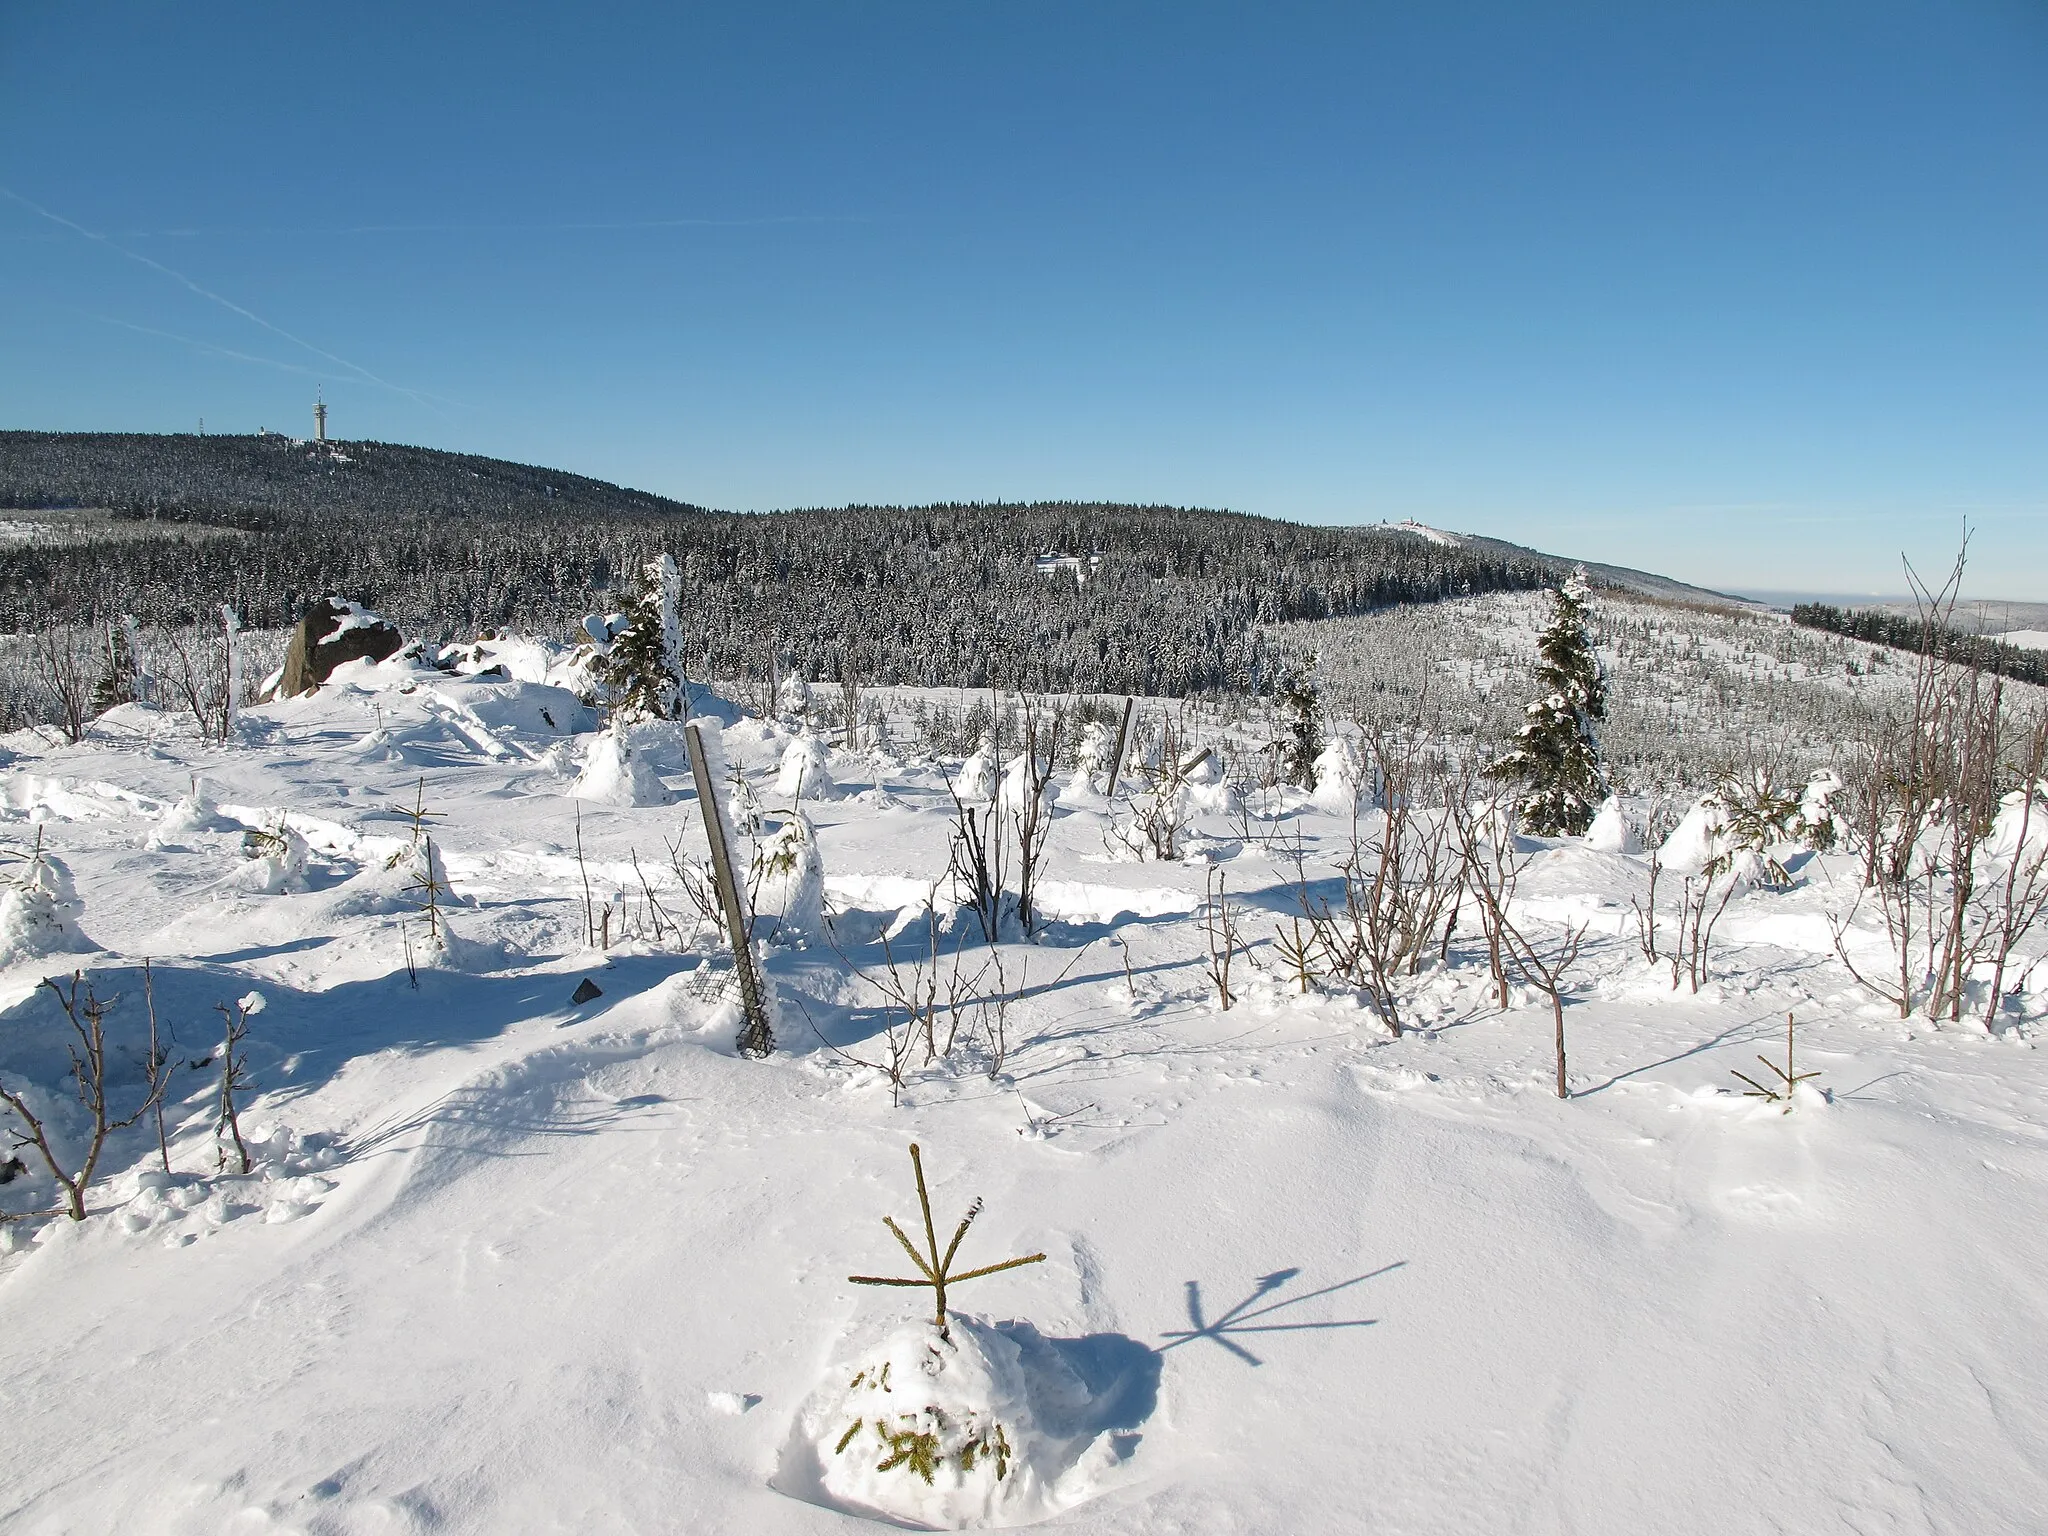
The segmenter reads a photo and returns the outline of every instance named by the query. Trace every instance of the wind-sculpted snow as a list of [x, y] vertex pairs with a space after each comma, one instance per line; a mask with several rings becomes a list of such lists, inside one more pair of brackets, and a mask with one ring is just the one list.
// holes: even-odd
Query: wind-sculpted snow
[[[85, 1223], [43, 1218], [54, 1189], [32, 1156], [1, 1191], [0, 1294], [8, 1455], [0, 1529], [27, 1532], [836, 1532], [982, 1521], [1107, 1534], [1571, 1531], [1596, 1536], [1784, 1530], [2031, 1532], [2044, 1527], [2048, 1234], [2031, 1215], [2048, 1172], [2042, 978], [1959, 1025], [1900, 1018], [1856, 988], [1831, 943], [1854, 889], [1854, 855], [1777, 849], [1787, 879], [1732, 895], [1697, 993], [1639, 950], [1644, 797], [1621, 796], [1622, 837], [1536, 842], [1507, 915], [1546, 942], [1585, 927], [1586, 959], [1565, 985], [1572, 1098], [1555, 1097], [1549, 1000], [1518, 982], [1501, 1009], [1476, 916], [1394, 983], [1407, 1029], [1392, 1039], [1367, 995], [1327, 980], [1303, 993], [1275, 944], [1304, 899], [1342, 904], [1341, 861], [1384, 826], [1373, 798], [1258, 787], [1269, 721], [1216, 709], [1177, 717], [1223, 760], [1173, 861], [1132, 858], [1101, 783], [1054, 796], [1036, 932], [984, 943], [947, 853], [962, 754], [924, 755], [913, 716], [966, 705], [958, 695], [882, 691], [888, 736], [851, 755], [813, 728], [840, 799], [778, 794], [791, 728], [706, 720], [745, 867], [764, 849], [789, 930], [758, 935], [779, 1041], [765, 1061], [740, 1057], [734, 974], [703, 908], [705, 846], [692, 781], [666, 736], [644, 744], [662, 805], [575, 798], [594, 718], [563, 719], [545, 667], [478, 681], [393, 662], [246, 715], [226, 745], [131, 704], [70, 747], [17, 732], [0, 776], [0, 846], [44, 863], [35, 885], [68, 928], [0, 969], [0, 1083], [44, 1117], [66, 1157], [85, 1136], [54, 978], [80, 971], [106, 1011], [116, 1107], [139, 1091], [151, 1005], [176, 1059], [160, 1152], [152, 1116], [113, 1134]], [[882, 1218], [924, 1239], [904, 1158], [920, 1143], [940, 1245], [978, 1199], [959, 1269], [1042, 1252], [1045, 1261], [974, 1279], [952, 1301], [959, 1364], [893, 1391], [931, 1355], [930, 1291], [850, 1285], [910, 1263]], [[889, 1082], [891, 964], [962, 1010], [951, 1051], [915, 1047]], [[220, 1012], [253, 993], [240, 1117], [252, 1169], [218, 1156]], [[1786, 1105], [1746, 1096], [1733, 1074], [1782, 1057], [1791, 1012], [1803, 1082]], [[1210, 979], [1219, 900], [1241, 934], [1228, 1012]], [[940, 1462], [882, 1467], [928, 1409]], [[1005, 1471], [961, 1448], [1001, 1423]], [[1006, 736], [984, 758], [991, 797], [1018, 747]], [[1848, 921], [1850, 953], [1883, 937], [1868, 911]]]

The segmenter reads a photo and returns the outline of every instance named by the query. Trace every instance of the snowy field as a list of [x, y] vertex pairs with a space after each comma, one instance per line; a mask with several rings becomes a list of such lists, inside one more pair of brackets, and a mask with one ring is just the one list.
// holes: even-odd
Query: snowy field
[[[180, 1065], [166, 1099], [167, 1175], [149, 1119], [113, 1135], [85, 1222], [27, 1219], [0, 1230], [8, 1457], [0, 1529], [21, 1533], [814, 1532], [983, 1522], [1119, 1533], [2015, 1533], [2048, 1530], [2048, 1068], [2036, 1048], [2048, 991], [1940, 1027], [1874, 1001], [1836, 959], [1828, 922], [1854, 891], [1853, 858], [1786, 852], [1789, 882], [1732, 899], [1697, 993], [1640, 953], [1631, 910], [1647, 866], [1621, 837], [1532, 845], [1515, 912], [1533, 933], [1585, 927], [1587, 956], [1566, 985], [1570, 1099], [1555, 1096], [1550, 1002], [1520, 984], [1499, 1008], [1476, 927], [1401, 984], [1398, 1039], [1355, 989], [1296, 987], [1275, 945], [1302, 887], [1328, 894], [1355, 827], [1342, 801], [1281, 790], [1242, 804], [1209, 764], [1172, 861], [1134, 859], [1113, 831], [1129, 810], [1061, 774], [1034, 936], [988, 947], [945, 890], [954, 779], [990, 766], [800, 748], [828, 923], [793, 878], [760, 942], [778, 1041], [764, 1061], [739, 1056], [731, 970], [694, 901], [706, 839], [673, 728], [640, 737], [630, 774], [584, 775], [595, 718], [545, 682], [456, 678], [398, 661], [353, 665], [317, 696], [246, 710], [229, 745], [202, 744], [183, 719], [124, 705], [73, 747], [15, 734], [0, 782], [5, 845], [46, 855], [40, 908], [16, 890], [0, 924], [0, 1079], [75, 1140], [58, 997], [41, 980], [82, 970], [108, 1012], [116, 1099], [132, 1098], [151, 1005]], [[930, 1293], [848, 1283], [911, 1272], [885, 1216], [924, 1241], [907, 1146], [921, 1146], [939, 1242], [983, 1199], [954, 1271], [1046, 1255], [953, 1291], [955, 1365], [922, 1389]], [[705, 723], [750, 849], [792, 826], [787, 730], [723, 710]], [[871, 1422], [978, 1393], [995, 1416], [974, 1466], [887, 1470]], [[240, 1122], [254, 1168], [219, 1167], [220, 1005], [254, 994]], [[936, 949], [933, 1058], [913, 1039], [891, 1084], [889, 974]], [[1790, 1111], [1742, 1094], [1792, 1013], [1805, 1084]], [[1217, 873], [1242, 940], [1226, 1011], [1210, 976]], [[58, 1193], [30, 1155], [0, 1208], [47, 1210]], [[1248, 741], [1221, 728], [1206, 744], [1243, 763]], [[421, 868], [447, 929], [434, 943]], [[416, 803], [440, 860], [419, 852]], [[1882, 948], [1866, 916], [1851, 946]]]

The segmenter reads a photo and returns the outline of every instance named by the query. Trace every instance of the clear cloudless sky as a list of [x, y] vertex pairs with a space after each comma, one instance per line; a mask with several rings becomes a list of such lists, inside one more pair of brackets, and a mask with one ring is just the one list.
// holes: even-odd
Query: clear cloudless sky
[[0, 0], [0, 425], [26, 428], [309, 433], [315, 388], [325, 389], [334, 436], [423, 443], [562, 467], [719, 508], [1077, 497], [1218, 506], [1317, 522], [1413, 518], [1728, 588], [1898, 591], [1900, 554], [1944, 566], [1969, 521], [1975, 595], [2048, 601], [2048, 0], [1403, 0], [1403, 4], [861, 3], [608, 4]]

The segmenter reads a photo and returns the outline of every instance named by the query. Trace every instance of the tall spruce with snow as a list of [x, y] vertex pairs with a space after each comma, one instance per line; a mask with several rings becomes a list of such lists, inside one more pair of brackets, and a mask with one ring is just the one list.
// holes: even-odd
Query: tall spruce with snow
[[639, 589], [627, 610], [628, 627], [612, 641], [605, 662], [605, 677], [613, 692], [614, 715], [626, 721], [683, 718], [688, 700], [679, 627], [681, 575], [674, 559], [665, 553], [643, 567]]
[[1294, 670], [1284, 678], [1279, 689], [1279, 700], [1289, 722], [1284, 775], [1289, 782], [1309, 789], [1316, 786], [1316, 763], [1325, 750], [1322, 703], [1319, 688], [1311, 671]]
[[1586, 608], [1589, 592], [1581, 570], [1552, 592], [1553, 616], [1539, 636], [1537, 678], [1542, 692], [1528, 707], [1514, 747], [1488, 767], [1489, 776], [1525, 787], [1517, 803], [1524, 827], [1540, 836], [1583, 835], [1608, 794], [1594, 724], [1604, 718], [1604, 691], [1599, 662], [1586, 628]]

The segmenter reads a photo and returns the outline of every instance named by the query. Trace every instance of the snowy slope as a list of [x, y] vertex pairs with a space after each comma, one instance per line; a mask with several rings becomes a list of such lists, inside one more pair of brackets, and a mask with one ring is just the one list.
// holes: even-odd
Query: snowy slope
[[[10, 1364], [0, 1386], [11, 1451], [0, 1528], [11, 1532], [850, 1531], [874, 1526], [836, 1494], [804, 1414], [886, 1329], [919, 1316], [922, 1294], [847, 1284], [909, 1263], [880, 1219], [917, 1222], [905, 1146], [922, 1145], [941, 1235], [981, 1196], [963, 1263], [1045, 1252], [1045, 1262], [960, 1286], [953, 1308], [1014, 1325], [1065, 1451], [1027, 1513], [1065, 1531], [1422, 1532], [2036, 1531], [2048, 1524], [2048, 1237], [2034, 1218], [2048, 1172], [2039, 993], [1990, 1032], [1886, 1018], [1831, 959], [1825, 920], [1841, 870], [1809, 860], [1795, 889], [1739, 897], [1708, 990], [1678, 992], [1637, 954], [1626, 914], [1641, 862], [1566, 844], [1540, 854], [1524, 886], [1529, 912], [1594, 922], [1594, 952], [1568, 1007], [1574, 1099], [1550, 1095], [1550, 1012], [1531, 996], [1495, 1012], [1470, 939], [1411, 985], [1412, 1032], [1394, 1042], [1354, 995], [1291, 996], [1272, 963], [1273, 917], [1292, 902], [1293, 863], [1219, 811], [1201, 822], [1207, 855], [1170, 865], [1111, 858], [1097, 798], [1075, 795], [1056, 818], [1044, 941], [1002, 946], [1009, 977], [1044, 989], [1014, 1006], [1000, 1071], [980, 1046], [911, 1072], [898, 1107], [875, 1058], [881, 935], [944, 874], [949, 803], [935, 765], [834, 754], [840, 800], [814, 804], [837, 943], [767, 948], [782, 1044], [766, 1062], [735, 1056], [736, 1017], [709, 937], [585, 945], [584, 875], [619, 929], [644, 922], [640, 881], [695, 929], [664, 844], [703, 848], [680, 759], [661, 764], [674, 804], [608, 808], [567, 794], [589, 742], [535, 684], [453, 681], [388, 665], [313, 697], [251, 711], [235, 746], [202, 746], [172, 721], [125, 708], [76, 749], [12, 739], [1, 831], [17, 847], [40, 832], [75, 880], [92, 978], [132, 1043], [145, 955], [159, 1012], [197, 1058], [215, 1033], [214, 1002], [261, 991], [252, 1033], [254, 1175], [216, 1174], [205, 1071], [180, 1077], [167, 1180], [145, 1126], [122, 1136], [89, 1222], [15, 1226], [0, 1271]], [[419, 780], [456, 893], [451, 957], [406, 974], [421, 919], [386, 874]], [[0, 1077], [62, 1089], [41, 978], [75, 963], [54, 954], [0, 974]], [[1223, 866], [1257, 960], [1236, 1008], [1217, 1009], [1195, 920], [1211, 858]], [[1822, 1089], [1787, 1115], [1730, 1092], [1791, 1011]], [[250, 892], [240, 833], [284, 813], [312, 850], [298, 890]], [[1350, 821], [1295, 800], [1267, 828], [1302, 837], [1310, 879], [1326, 879]], [[745, 722], [722, 740], [770, 814], [784, 734]], [[39, 1191], [17, 1180], [0, 1203], [24, 1211]], [[570, 1006], [585, 975], [604, 996]]]

